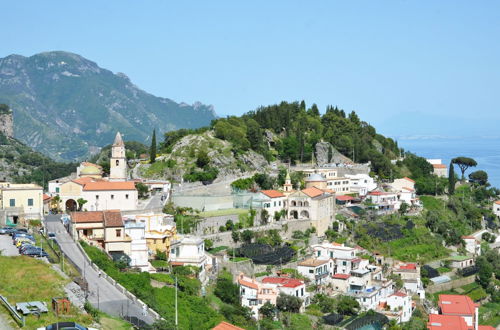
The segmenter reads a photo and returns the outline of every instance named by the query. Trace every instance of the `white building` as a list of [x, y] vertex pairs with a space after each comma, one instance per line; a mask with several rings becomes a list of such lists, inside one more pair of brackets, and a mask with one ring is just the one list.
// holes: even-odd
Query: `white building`
[[282, 192], [275, 190], [263, 190], [258, 193], [255, 199], [256, 206], [267, 212], [268, 216], [267, 222], [272, 222], [274, 218], [275, 214], [280, 212], [286, 208], [286, 202], [287, 198]]
[[262, 283], [275, 286], [278, 292], [288, 295], [294, 296], [300, 298], [302, 301], [302, 305], [300, 311], [303, 312], [305, 311], [305, 307], [310, 304], [310, 294], [306, 290], [306, 286], [304, 281], [292, 278], [284, 277], [266, 277], [262, 279]]
[[149, 266], [148, 257], [149, 257], [147, 244], [145, 237], [145, 224], [134, 220], [125, 220], [124, 223], [124, 229], [127, 236], [131, 238], [130, 248], [130, 252], [129, 256], [131, 259], [130, 266], [141, 269], [141, 271], [149, 271]]
[[420, 266], [415, 263], [400, 263], [395, 265], [393, 269], [393, 274], [399, 276], [403, 282], [403, 288], [408, 292], [413, 294], [417, 294], [421, 299], [425, 299], [425, 290], [422, 283], [421, 279], [420, 270]]
[[390, 312], [386, 314], [390, 318], [395, 319], [399, 323], [407, 322], [410, 320], [413, 310], [412, 301], [411, 297], [405, 293], [398, 291], [388, 297], [384, 305], [386, 305]]
[[360, 196], [365, 196], [369, 192], [376, 189], [377, 185], [372, 177], [367, 174], [347, 174], [344, 176], [350, 180], [350, 192], [356, 193]]
[[378, 214], [389, 214], [399, 210], [401, 203], [398, 198], [398, 194], [393, 192], [373, 191], [368, 193], [367, 198], [373, 204], [371, 208], [375, 209]]
[[250, 308], [252, 314], [255, 319], [259, 319], [259, 310], [264, 304], [268, 302], [273, 305], [276, 305], [276, 302], [279, 292], [276, 284], [264, 283], [259, 282], [254, 278], [250, 278], [241, 273], [238, 277], [238, 283], [240, 288], [240, 292], [241, 302], [242, 306]]
[[467, 252], [471, 253], [473, 255], [477, 256], [481, 255], [481, 243], [476, 237], [472, 236], [463, 236], [461, 237], [465, 244], [465, 248]]
[[329, 278], [333, 273], [333, 260], [327, 259], [326, 260], [310, 258], [298, 263], [297, 269], [298, 273], [309, 279], [316, 284], [325, 284], [329, 282]]
[[457, 269], [461, 269], [473, 266], [475, 265], [475, 262], [473, 257], [465, 256], [457, 255], [459, 256], [454, 256], [449, 259], [451, 261], [450, 266], [453, 268]]
[[500, 216], [500, 200], [498, 200], [493, 203], [493, 211], [496, 216]]
[[442, 159], [427, 159], [427, 163], [428, 161], [433, 167], [433, 174], [439, 177], [447, 177], [448, 175], [448, 170], [446, 165], [442, 164]]
[[403, 188], [406, 188], [415, 189], [415, 181], [407, 177], [403, 177], [405, 178], [396, 179], [391, 183], [388, 184], [392, 191], [398, 192], [403, 190]]
[[133, 182], [129, 181], [97, 181], [85, 183], [82, 190], [81, 197], [87, 201], [86, 208], [92, 211], [110, 210], [117, 209], [124, 211], [137, 209], [138, 197], [138, 193]]
[[357, 300], [363, 310], [376, 309], [379, 303], [384, 300], [394, 292], [394, 285], [392, 280], [386, 280], [376, 285], [360, 288], [362, 289], [356, 290], [350, 289], [346, 294]]
[[209, 260], [204, 249], [204, 242], [201, 238], [189, 236], [184, 236], [172, 242], [170, 252], [169, 259], [171, 266], [186, 266], [191, 265], [199, 268], [199, 278], [201, 282], [205, 282], [207, 279], [205, 270]]
[[352, 269], [356, 269], [360, 268], [362, 260], [356, 256], [357, 252], [355, 248], [348, 247], [341, 244], [336, 243], [322, 242], [324, 243], [312, 245], [313, 253], [315, 258], [323, 260], [333, 260], [333, 265], [332, 274], [338, 274], [336, 273], [346, 274], [350, 274]]

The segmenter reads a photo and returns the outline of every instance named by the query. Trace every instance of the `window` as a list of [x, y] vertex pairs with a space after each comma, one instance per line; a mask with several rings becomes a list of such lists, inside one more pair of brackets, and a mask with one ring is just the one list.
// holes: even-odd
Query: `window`
[[276, 201], [273, 202], [274, 207], [276, 207]]
[[315, 273], [314, 272], [314, 270], [310, 269], [309, 272], [311, 274]]
[[346, 260], [345, 262], [344, 260], [342, 263], [343, 266], [346, 266], [347, 264]]
[[125, 196], [126, 199], [129, 199], [129, 195], [127, 193]]
[[95, 199], [98, 200], [99, 199], [99, 195], [96, 195]]
[[121, 237], [121, 229], [116, 229], [116, 237]]
[[116, 166], [119, 166], [119, 160], [116, 160]]
[[57, 186], [55, 190], [57, 194], [58, 193], [60, 192], [60, 188], [58, 187]]
[[321, 256], [321, 251], [317, 251], [317, 255], [318, 257]]
[[28, 204], [28, 206], [33, 206], [33, 199], [31, 198], [29, 198], [27, 202]]
[[304, 288], [301, 288], [301, 296], [304, 296]]
[[9, 202], [10, 207], [15, 207], [15, 199], [10, 199]]
[[113, 200], [114, 199], [114, 195], [111, 195], [111, 199]]

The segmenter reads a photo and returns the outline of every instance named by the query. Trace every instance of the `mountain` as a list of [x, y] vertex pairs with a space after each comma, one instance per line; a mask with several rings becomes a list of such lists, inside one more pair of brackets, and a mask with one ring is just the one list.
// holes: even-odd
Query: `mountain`
[[208, 125], [216, 116], [212, 107], [198, 103], [190, 105], [151, 95], [135, 86], [125, 74], [112, 72], [100, 67], [95, 63], [76, 54], [58, 51], [41, 53], [28, 57], [12, 55], [0, 59], [0, 103], [7, 103], [14, 112], [14, 136], [28, 145], [58, 160], [70, 160], [81, 159], [99, 150], [99, 148], [110, 143], [118, 130], [128, 139], [146, 143], [154, 127], [161, 133], [179, 128], [195, 128]]
[[67, 175], [74, 171], [77, 165], [76, 163], [65, 163], [57, 162], [46, 156], [40, 153], [35, 151], [21, 142], [13, 138], [6, 136], [0, 131], [0, 181], [6, 181], [18, 183], [36, 183], [42, 186], [46, 186], [47, 181]]

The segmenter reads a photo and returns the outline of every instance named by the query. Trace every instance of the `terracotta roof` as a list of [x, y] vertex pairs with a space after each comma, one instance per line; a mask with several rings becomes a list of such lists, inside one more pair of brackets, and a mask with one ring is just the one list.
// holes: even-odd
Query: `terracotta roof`
[[394, 293], [390, 296], [406, 297], [408, 295], [400, 291], [398, 291]]
[[82, 185], [82, 186], [86, 184], [94, 181], [94, 179], [90, 177], [81, 177], [83, 178], [79, 178], [72, 181], [76, 183], [78, 183], [76, 184]]
[[377, 196], [383, 195], [385, 195], [389, 194], [389, 193], [381, 191], [372, 191], [367, 194]]
[[478, 328], [478, 330], [494, 330], [496, 329], [492, 326], [484, 325], [479, 325]]
[[476, 306], [471, 299], [471, 298], [465, 295], [446, 295], [442, 294], [444, 295], [439, 295], [439, 302], [438, 304], [441, 310], [441, 314], [464, 315], [474, 315]]
[[275, 198], [284, 197], [286, 196], [282, 193], [276, 190], [261, 190], [261, 194], [262, 193], [267, 196], [271, 198]]
[[429, 314], [429, 321], [427, 325], [428, 330], [468, 330], [469, 328], [463, 317], [455, 315], [451, 315]]
[[496, 200], [498, 201], [495, 201], [495, 205], [496, 204], [500, 205], [500, 200]]
[[70, 215], [73, 223], [103, 223], [107, 227], [120, 227], [124, 225], [122, 219], [120, 210], [110, 210], [108, 211], [97, 211], [75, 212], [71, 212]]
[[104, 181], [99, 181], [97, 182], [90, 182], [85, 184], [83, 190], [86, 191], [97, 191], [118, 190], [136, 190], [134, 182], [126, 181], [118, 181], [114, 182]]
[[180, 262], [172, 261], [169, 263], [173, 266], [183, 266], [184, 264], [184, 262]]
[[411, 182], [415, 183], [415, 181], [407, 177], [402, 178], [405, 179]]
[[412, 270], [416, 270], [416, 264], [412, 263], [410, 263], [403, 265], [399, 266], [399, 269]]
[[43, 201], [50, 200], [52, 197], [46, 194], [43, 194]]
[[258, 289], [258, 285], [252, 282], [247, 281], [242, 279], [238, 279], [239, 284], [241, 285], [255, 289]]
[[350, 278], [351, 275], [349, 274], [342, 274], [338, 273], [332, 276], [332, 278], [336, 279], [340, 279], [345, 280], [349, 278]]
[[349, 201], [354, 200], [354, 197], [346, 195], [340, 195], [335, 197], [337, 198], [335, 199], [342, 201]]
[[217, 325], [212, 329], [214, 330], [244, 330], [244, 329], [237, 326], [236, 326], [224, 321], [223, 321]]
[[444, 164], [433, 164], [433, 166], [435, 169], [438, 168], [443, 169], [441, 168], [446, 168], [448, 167]]
[[304, 282], [300, 280], [292, 278], [278, 277], [266, 277], [262, 279], [262, 283], [267, 283], [278, 284], [284, 287], [294, 288], [300, 286], [304, 284]]
[[300, 191], [302, 192], [308, 196], [312, 198], [322, 195], [324, 192], [324, 191], [318, 188], [314, 187], [310, 187], [302, 190]]
[[297, 264], [300, 266], [312, 267], [316, 267], [327, 263], [330, 261], [328, 260], [324, 260], [309, 258]]
[[414, 191], [416, 190], [408, 187], [403, 187], [403, 189], [410, 191]]
[[120, 211], [118, 210], [110, 210], [108, 211], [103, 211], [104, 221], [105, 227], [122, 227], [124, 226], [122, 216]]

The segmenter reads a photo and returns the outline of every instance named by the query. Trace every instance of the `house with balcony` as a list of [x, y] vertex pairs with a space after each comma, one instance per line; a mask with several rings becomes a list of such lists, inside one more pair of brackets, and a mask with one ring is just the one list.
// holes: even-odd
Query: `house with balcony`
[[120, 210], [110, 210], [106, 211], [70, 212], [70, 231], [75, 239], [86, 241], [88, 244], [99, 247], [111, 255], [125, 254], [130, 257], [132, 239], [125, 232], [124, 224]]
[[344, 176], [350, 180], [350, 186], [349, 191], [358, 195], [359, 196], [365, 196], [371, 191], [377, 188], [377, 185], [372, 177], [367, 174], [361, 173], [359, 174], [347, 174]]
[[145, 237], [145, 224], [134, 220], [128, 219], [124, 221], [125, 234], [131, 238], [130, 248], [130, 252], [129, 256], [131, 260], [130, 266], [141, 269], [141, 271], [147, 271], [150, 269], [148, 248]]
[[410, 319], [414, 309], [412, 300], [411, 296], [401, 291], [399, 291], [392, 294], [384, 300], [380, 302], [377, 307], [376, 311], [387, 316], [390, 320], [393, 319], [398, 323], [408, 322]]
[[145, 236], [148, 252], [150, 256], [156, 255], [157, 251], [165, 252], [168, 258], [171, 245], [177, 234], [175, 222], [172, 215], [159, 213], [148, 212], [150, 213], [144, 213], [133, 215], [127, 215], [126, 218], [144, 224], [145, 230]]
[[464, 242], [465, 246], [465, 250], [469, 253], [475, 256], [477, 256], [481, 255], [481, 243], [476, 237], [472, 236], [463, 236], [461, 237]]
[[415, 263], [397, 263], [393, 268], [393, 274], [399, 276], [403, 282], [403, 288], [408, 292], [412, 294], [417, 294], [421, 299], [425, 299], [425, 290], [423, 284], [421, 280], [420, 270], [420, 266]]
[[[350, 284], [350, 288], [345, 294], [352, 297], [357, 300], [360, 305], [362, 310], [376, 309], [376, 308], [381, 301], [384, 300], [394, 292], [394, 288], [395, 286], [392, 280], [385, 280], [369, 286], [359, 286], [362, 282], [362, 277], [361, 280], [353, 280]], [[350, 282], [353, 277], [351, 272], [351, 276], [349, 278]]]
[[208, 280], [206, 272], [211, 270], [216, 259], [209, 257], [206, 253], [204, 247], [204, 240], [198, 237], [185, 235], [187, 236], [180, 236], [173, 240], [170, 247], [169, 262], [173, 267], [180, 266], [193, 266], [199, 269], [198, 277], [202, 283]]
[[329, 281], [329, 279], [333, 273], [333, 260], [329, 259], [320, 259], [310, 258], [305, 260], [298, 263], [297, 269], [298, 273], [309, 279], [313, 283], [317, 285], [323, 284], [327, 284]]
[[292, 278], [286, 277], [266, 277], [262, 279], [262, 283], [265, 284], [274, 285], [278, 291], [278, 293], [282, 293], [288, 295], [294, 296], [299, 298], [303, 301], [300, 309], [301, 312], [304, 312], [306, 307], [310, 304], [310, 294], [306, 290], [306, 286], [304, 281]]
[[399, 210], [401, 203], [399, 200], [398, 194], [394, 192], [387, 192], [378, 190], [376, 191], [372, 191], [368, 193], [366, 199], [369, 203], [368, 208], [373, 209], [378, 214], [391, 214]]
[[275, 283], [262, 283], [258, 281], [254, 278], [247, 277], [241, 272], [237, 279], [240, 288], [240, 292], [241, 302], [242, 306], [250, 308], [255, 319], [259, 319], [259, 309], [267, 302], [276, 305], [276, 301], [279, 294], [279, 291]]
[[[341, 273], [342, 274], [350, 274], [351, 270], [360, 268], [363, 261], [357, 257], [357, 249], [349, 247], [334, 242], [332, 243], [326, 241], [320, 244], [316, 244], [311, 246], [313, 250], [313, 254], [315, 258], [328, 260], [333, 259], [333, 274]], [[368, 265], [368, 260], [363, 263]]]

